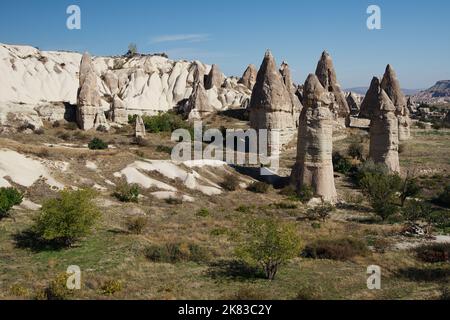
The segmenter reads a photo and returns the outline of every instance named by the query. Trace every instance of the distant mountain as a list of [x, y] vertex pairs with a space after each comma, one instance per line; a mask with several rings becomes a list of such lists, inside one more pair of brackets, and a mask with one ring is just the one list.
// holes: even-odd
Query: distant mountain
[[[347, 92], [353, 92], [361, 95], [365, 95], [369, 87], [353, 87], [355, 88], [350, 88], [344, 90]], [[402, 89], [405, 95], [415, 95], [419, 93], [422, 89]]]
[[432, 103], [439, 102], [446, 102], [450, 101], [450, 80], [440, 80], [435, 85], [428, 89], [420, 92], [414, 95], [414, 100], [419, 101]]

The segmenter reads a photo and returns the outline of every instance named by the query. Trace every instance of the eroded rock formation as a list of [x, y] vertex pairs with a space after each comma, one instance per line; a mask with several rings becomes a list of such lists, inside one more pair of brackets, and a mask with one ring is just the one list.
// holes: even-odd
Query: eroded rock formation
[[219, 66], [215, 64], [213, 64], [209, 73], [205, 81], [205, 89], [208, 90], [213, 89], [211, 88], [216, 87], [217, 89], [221, 88], [223, 84], [225, 79], [223, 74], [220, 70]]
[[98, 110], [101, 105], [101, 98], [98, 89], [97, 82], [97, 78], [91, 57], [88, 53], [85, 53], [81, 60], [79, 75], [79, 88], [77, 96], [77, 123], [81, 130], [89, 130], [94, 128], [94, 124]]
[[333, 112], [336, 118], [347, 118], [350, 114], [350, 110], [348, 105], [344, 94], [338, 82], [333, 62], [331, 57], [328, 52], [324, 51], [318, 63], [315, 73], [323, 87], [329, 92], [333, 94], [335, 102], [332, 104], [333, 108]]
[[121, 125], [126, 125], [128, 122], [128, 113], [126, 109], [126, 107], [122, 100], [116, 95], [115, 97], [114, 95], [113, 101], [111, 105], [111, 109], [110, 111], [111, 115], [111, 119], [110, 120], [115, 123]]
[[139, 115], [136, 116], [135, 125], [135, 137], [137, 138], [141, 138], [145, 137], [146, 133], [145, 126], [142, 117]]
[[272, 147], [276, 150], [280, 150], [282, 146], [290, 141], [296, 133], [296, 120], [293, 115], [293, 107], [291, 98], [288, 90], [284, 84], [282, 77], [277, 68], [275, 60], [270, 51], [267, 51], [258, 73], [256, 82], [253, 90], [249, 108], [250, 116], [250, 124], [253, 129], [257, 130], [266, 129], [272, 132], [279, 132], [280, 140], [276, 142], [269, 139], [269, 151]]
[[375, 162], [385, 164], [391, 172], [400, 172], [398, 149], [399, 145], [398, 122], [397, 116], [395, 114], [396, 108], [385, 91], [380, 87], [378, 92], [376, 101], [371, 110], [370, 139], [369, 158]]
[[238, 82], [239, 83], [243, 85], [250, 90], [252, 90], [256, 82], [257, 75], [258, 71], [256, 67], [252, 64], [248, 66], [248, 67], [245, 71], [242, 77]]
[[202, 118], [202, 117], [215, 111], [215, 109], [210, 102], [206, 91], [203, 85], [203, 80], [201, 71], [197, 68], [194, 74], [193, 92], [189, 99], [188, 104], [188, 109], [187, 111], [189, 120], [198, 120]]
[[298, 96], [296, 94], [297, 89], [294, 85], [292, 80], [291, 73], [289, 66], [286, 62], [282, 62], [280, 69], [280, 72], [282, 76], [283, 81], [289, 94], [291, 100], [292, 106], [292, 115], [296, 123], [297, 128], [299, 124], [299, 117], [303, 107]]
[[369, 88], [361, 104], [359, 116], [360, 118], [371, 119], [374, 110], [378, 104], [378, 101], [381, 83], [379, 78], [377, 77], [373, 77]]
[[334, 173], [332, 159], [332, 152], [333, 146], [332, 141], [334, 118], [331, 110], [334, 98], [332, 94], [327, 92], [320, 82], [316, 75], [310, 74], [305, 83], [303, 93], [304, 98], [303, 101], [304, 107], [300, 117], [299, 134], [297, 150], [297, 159], [291, 177], [293, 183], [299, 192], [305, 186], [311, 187], [314, 191], [315, 195], [320, 197], [325, 201], [335, 202], [337, 199], [337, 195], [334, 182]]
[[405, 96], [401, 89], [400, 83], [394, 70], [390, 65], [388, 65], [381, 83], [381, 87], [386, 93], [396, 108], [395, 113], [398, 119], [399, 125], [398, 131], [399, 133], [399, 140], [404, 141], [410, 139], [411, 135], [410, 131], [411, 123], [410, 114], [407, 105], [407, 101]]

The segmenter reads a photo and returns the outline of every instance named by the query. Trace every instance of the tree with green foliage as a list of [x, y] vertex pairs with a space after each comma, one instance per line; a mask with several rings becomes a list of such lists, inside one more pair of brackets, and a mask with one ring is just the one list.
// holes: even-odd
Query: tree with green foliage
[[259, 264], [263, 269], [267, 279], [274, 280], [278, 271], [280, 265], [295, 257], [299, 254], [301, 243], [294, 223], [286, 223], [273, 218], [257, 218], [259, 219], [249, 220], [245, 227], [245, 236], [239, 244], [236, 250], [237, 256], [247, 262]]
[[408, 173], [403, 183], [400, 196], [401, 206], [402, 207], [403, 207], [407, 198], [414, 197], [418, 195], [420, 193], [421, 189], [419, 185], [417, 183], [416, 179], [412, 178], [409, 173]]
[[366, 166], [361, 168], [357, 175], [359, 185], [365, 195], [367, 196], [370, 203], [375, 212], [383, 221], [397, 212], [398, 208], [395, 204], [397, 197], [397, 192], [401, 190], [402, 181], [398, 174], [392, 174], [383, 166], [375, 165], [370, 163]]
[[0, 219], [8, 216], [10, 211], [13, 207], [13, 206], [20, 205], [22, 202], [23, 198], [23, 194], [18, 191], [17, 189], [10, 187], [6, 188], [2, 187], [1, 189], [0, 187]]
[[138, 51], [137, 45], [135, 43], [131, 43], [128, 45], [128, 49], [127, 56], [131, 56], [132, 57], [136, 55]]
[[122, 202], [132, 202], [137, 203], [139, 198], [140, 193], [140, 189], [139, 185], [135, 184], [129, 184], [125, 181], [121, 181], [123, 182], [118, 183], [113, 194], [113, 196], [117, 199]]
[[99, 219], [101, 215], [100, 210], [94, 202], [96, 194], [92, 189], [82, 189], [77, 191], [66, 190], [60, 191], [57, 198], [47, 200], [43, 204], [39, 215], [36, 219], [33, 230], [38, 237], [47, 242], [69, 247], [80, 238], [88, 235]]

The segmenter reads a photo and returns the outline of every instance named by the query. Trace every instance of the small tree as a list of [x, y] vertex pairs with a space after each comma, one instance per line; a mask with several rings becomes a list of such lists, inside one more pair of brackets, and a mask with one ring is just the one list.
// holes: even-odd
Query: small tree
[[16, 205], [20, 205], [22, 203], [23, 197], [23, 196], [17, 189], [13, 188], [2, 188], [4, 187], [0, 188], [0, 219], [8, 216], [9, 215], [9, 211]]
[[74, 191], [66, 190], [61, 191], [57, 198], [48, 200], [43, 204], [40, 214], [36, 219], [33, 229], [38, 237], [45, 241], [51, 242], [63, 246], [71, 246], [76, 240], [89, 234], [101, 215], [100, 211], [93, 200], [96, 194], [93, 190], [87, 189]]
[[403, 186], [401, 190], [400, 199], [401, 203], [401, 207], [404, 207], [405, 202], [407, 198], [417, 196], [420, 192], [420, 187], [415, 179], [411, 177], [409, 173], [408, 172], [407, 176], [404, 181]]
[[237, 251], [237, 255], [244, 260], [253, 263], [259, 264], [263, 269], [267, 279], [274, 280], [280, 265], [295, 257], [299, 254], [300, 246], [300, 239], [297, 234], [295, 224], [291, 223], [284, 223], [272, 218], [250, 220], [246, 226], [246, 237], [239, 245]]
[[137, 45], [134, 43], [130, 43], [128, 46], [128, 50], [127, 55], [130, 56], [135, 56], [137, 54], [138, 50]]
[[394, 204], [397, 192], [400, 190], [401, 180], [398, 175], [386, 174], [382, 172], [366, 172], [359, 182], [361, 188], [363, 192], [368, 198], [370, 203], [376, 214], [384, 220], [397, 212], [397, 206]]
[[320, 205], [319, 205], [314, 208], [308, 210], [307, 213], [308, 217], [312, 218], [313, 219], [319, 219], [325, 222], [329, 217], [332, 212], [336, 211], [336, 209], [332, 204], [328, 202], [325, 202]]

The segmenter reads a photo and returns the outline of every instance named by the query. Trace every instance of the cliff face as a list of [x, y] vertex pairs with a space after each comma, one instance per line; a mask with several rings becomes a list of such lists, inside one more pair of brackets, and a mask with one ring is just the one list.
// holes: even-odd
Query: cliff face
[[[168, 111], [184, 100], [189, 98], [193, 89], [194, 71], [193, 64], [201, 64], [207, 74], [211, 70], [210, 66], [198, 62], [174, 61], [159, 55], [140, 55], [133, 57], [94, 57], [92, 61], [95, 71], [97, 83], [101, 98], [101, 106], [107, 111], [115, 95], [121, 98], [127, 110], [131, 112], [143, 113], [151, 115], [161, 111]], [[79, 72], [82, 55], [80, 53], [43, 51], [27, 46], [15, 46], [0, 44], [0, 113], [2, 108], [11, 108], [12, 104], [30, 105], [34, 108], [37, 104], [56, 102], [76, 103], [79, 84]], [[228, 85], [219, 88], [215, 87], [208, 91], [209, 102], [216, 109], [220, 110], [239, 106], [250, 97], [251, 92], [242, 85], [238, 84], [237, 79], [227, 78]]]

